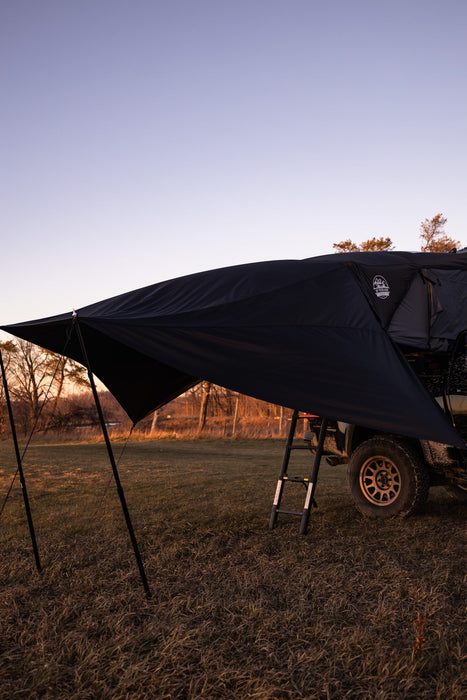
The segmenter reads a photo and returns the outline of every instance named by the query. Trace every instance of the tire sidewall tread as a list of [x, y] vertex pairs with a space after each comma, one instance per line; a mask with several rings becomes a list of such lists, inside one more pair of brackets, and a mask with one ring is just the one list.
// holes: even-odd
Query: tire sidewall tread
[[[420, 509], [427, 499], [430, 483], [428, 469], [423, 459], [409, 444], [396, 438], [380, 436], [372, 438], [359, 445], [350, 457], [347, 473], [347, 482], [351, 496], [357, 508], [364, 515], [371, 518], [408, 517]], [[401, 490], [395, 501], [387, 505], [376, 505], [370, 502], [362, 491], [359, 478], [362, 466], [372, 455], [385, 456], [397, 465], [401, 476]]]

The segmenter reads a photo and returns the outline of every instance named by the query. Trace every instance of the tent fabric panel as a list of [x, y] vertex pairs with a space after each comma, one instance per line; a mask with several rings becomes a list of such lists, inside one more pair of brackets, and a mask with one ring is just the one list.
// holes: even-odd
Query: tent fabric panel
[[88, 326], [80, 323], [80, 327], [89, 361], [93, 372], [117, 399], [134, 423], [138, 422], [152, 411], [158, 408], [198, 383], [200, 379], [145, 354], [140, 353]]
[[[323, 256], [301, 260], [270, 261], [240, 265], [197, 273], [162, 282], [129, 292], [83, 307], [79, 311], [81, 317], [116, 317], [129, 320], [176, 315], [230, 304], [285, 289], [291, 285], [299, 285], [315, 278], [323, 278], [335, 271], [351, 270], [355, 274], [362, 270], [361, 277], [371, 279], [385, 269], [387, 275], [392, 274], [392, 288], [395, 289], [401, 276], [410, 278], [421, 265], [436, 261], [441, 269], [451, 267], [467, 269], [467, 255], [450, 256], [425, 253], [392, 252], [357, 253]], [[374, 292], [370, 284], [368, 300], [374, 301]], [[334, 294], [338, 298], [338, 288]], [[361, 287], [369, 285], [368, 281]]]
[[377, 266], [364, 264], [355, 265], [353, 269], [360, 282], [362, 290], [367, 300], [380, 322], [383, 328], [387, 327], [407, 292], [417, 271], [416, 265], [404, 263], [388, 265], [381, 264]]
[[79, 317], [94, 318], [117, 318], [124, 320], [146, 319], [151, 322], [155, 317], [161, 318], [196, 313], [216, 307], [229, 306], [233, 303], [249, 300], [281, 290], [291, 285], [297, 285], [318, 275], [322, 275], [341, 267], [334, 261], [326, 262], [318, 266], [307, 261], [287, 260], [246, 264], [197, 273], [162, 282], [116, 296], [79, 309]]
[[[78, 318], [92, 368], [135, 421], [202, 378], [268, 401], [383, 430], [459, 445], [459, 438], [392, 341], [401, 337], [420, 344], [425, 328], [413, 324], [413, 314], [419, 314], [421, 301], [416, 292], [406, 294], [419, 270], [429, 274], [436, 267], [440, 295], [432, 325], [438, 334], [455, 333], [466, 308], [464, 277], [467, 271], [467, 255], [387, 252], [332, 255], [298, 261], [290, 260], [248, 264], [191, 275], [129, 292], [79, 309]], [[70, 313], [2, 328], [7, 331], [61, 354], [73, 321]], [[80, 362], [84, 362], [74, 333], [65, 354]], [[449, 290], [458, 289], [459, 307], [455, 314], [445, 314], [449, 304]], [[402, 303], [392, 340], [384, 330]]]
[[[281, 405], [390, 432], [396, 432], [441, 442], [459, 442], [458, 437], [437, 405], [423, 387], [403, 356], [398, 354], [384, 332], [376, 333], [367, 329], [324, 329], [319, 327], [297, 328], [292, 337], [287, 332], [278, 334], [277, 329], [263, 329], [260, 337], [252, 338], [250, 327], [217, 329], [207, 328], [185, 329], [145, 329], [140, 341], [152, 355], [191, 376], [197, 376], [230, 389]], [[133, 328], [129, 339], [119, 326], [113, 331], [128, 348], [128, 343], [135, 344], [137, 331]], [[106, 322], [106, 335], [112, 335], [111, 323]], [[346, 371], [338, 371], [344, 362]]]
[[[80, 324], [88, 356], [93, 372], [119, 402], [134, 423], [138, 422], [152, 411], [174, 398], [196, 384], [201, 380], [126, 346], [118, 341], [104, 335], [99, 331], [84, 324]], [[15, 335], [85, 365], [85, 361], [76, 334], [73, 329], [73, 320], [70, 313], [48, 324], [47, 320], [9, 327], [9, 331]]]
[[467, 330], [467, 286], [465, 272], [458, 270], [449, 270], [435, 269], [430, 271], [434, 277], [433, 288], [433, 293], [437, 300], [441, 310], [432, 321], [431, 336], [438, 341], [455, 340], [462, 331]]
[[430, 303], [429, 305], [430, 291], [426, 282], [419, 273], [413, 279], [407, 293], [403, 298], [393, 315], [390, 323], [388, 327], [388, 334], [394, 342], [420, 349], [428, 349], [430, 341]]
[[[345, 268], [331, 271], [323, 276], [317, 276], [281, 287], [264, 294], [257, 294], [225, 304], [214, 305], [170, 314], [159, 314], [158, 308], [154, 308], [154, 314], [150, 319], [138, 316], [129, 319], [115, 315], [90, 316], [85, 309], [77, 311], [79, 320], [102, 330], [113, 328], [112, 337], [118, 337], [118, 326], [125, 337], [125, 342], [129, 342], [134, 329], [136, 334], [153, 329], [187, 329], [200, 327], [207, 328], [250, 327], [252, 336], [260, 335], [267, 328], [275, 328], [279, 337], [282, 332], [293, 332], [296, 327], [356, 327], [376, 330], [380, 327], [371, 310], [362, 298], [361, 290], [351, 271]], [[139, 344], [138, 350], [150, 354], [144, 344]]]

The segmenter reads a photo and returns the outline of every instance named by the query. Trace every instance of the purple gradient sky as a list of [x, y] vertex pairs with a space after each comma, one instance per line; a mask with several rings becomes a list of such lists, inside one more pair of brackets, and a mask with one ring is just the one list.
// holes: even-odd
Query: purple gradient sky
[[307, 257], [332, 252], [332, 243], [350, 237], [358, 242], [372, 236], [391, 236], [398, 249], [419, 249], [419, 222], [442, 211], [448, 218], [447, 233], [466, 244], [467, 1], [451, 0], [4, 0], [0, 6], [0, 75], [2, 132], [0, 206], [3, 294], [0, 323], [9, 323], [59, 313], [130, 289], [199, 270], [258, 260]]

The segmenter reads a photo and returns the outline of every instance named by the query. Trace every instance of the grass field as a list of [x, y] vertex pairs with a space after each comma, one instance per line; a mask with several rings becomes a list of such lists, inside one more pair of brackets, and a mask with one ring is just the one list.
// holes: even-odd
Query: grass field
[[[298, 536], [299, 520], [283, 517], [271, 533], [267, 526], [284, 444], [277, 441], [148, 441], [128, 444], [119, 467], [153, 595], [148, 601], [143, 593], [103, 445], [35, 445], [28, 451], [25, 468], [43, 567], [42, 577], [35, 572], [20, 490], [16, 485], [1, 517], [0, 697], [89, 699], [346, 698], [377, 699], [464, 698], [467, 694], [465, 663], [465, 505], [457, 503], [441, 489], [434, 489], [423, 513], [408, 520], [365, 521], [353, 507], [345, 487], [345, 467], [322, 467], [316, 496], [319, 508], [313, 511], [308, 536]], [[3, 499], [15, 468], [11, 444], [0, 444], [0, 481]], [[294, 456], [297, 474], [303, 473], [303, 453]], [[302, 504], [304, 492], [291, 483]], [[122, 445], [114, 446], [118, 458]]]

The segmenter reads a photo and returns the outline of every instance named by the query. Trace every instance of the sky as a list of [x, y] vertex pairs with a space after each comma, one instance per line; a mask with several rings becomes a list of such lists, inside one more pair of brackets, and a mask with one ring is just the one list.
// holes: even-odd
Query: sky
[[0, 210], [2, 293], [0, 324], [13, 323], [65, 312], [128, 290], [197, 271], [262, 260], [304, 258], [333, 252], [333, 244], [349, 237], [358, 243], [374, 236], [390, 236], [398, 250], [418, 250], [420, 222], [441, 212], [448, 218], [446, 233], [467, 245], [465, 206], [467, 189], [467, 1], [455, 0], [2, 0], [0, 7], [0, 93], [1, 97]]

